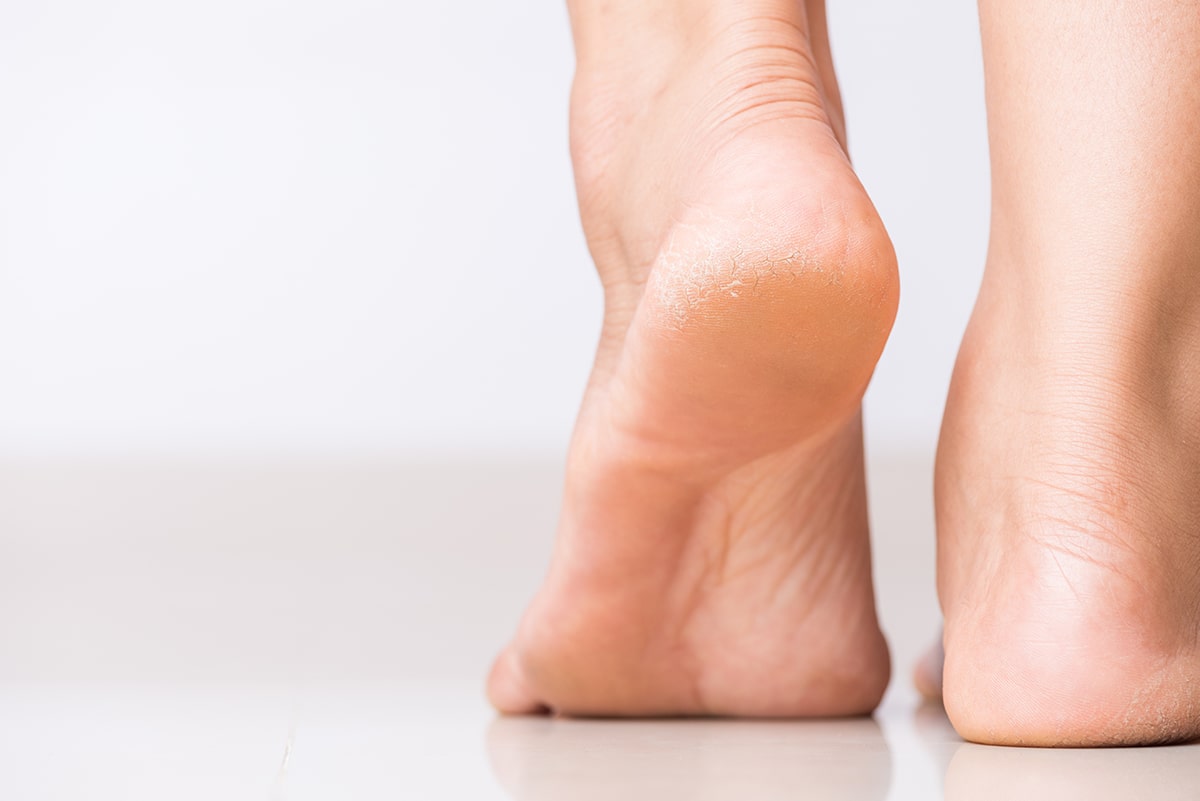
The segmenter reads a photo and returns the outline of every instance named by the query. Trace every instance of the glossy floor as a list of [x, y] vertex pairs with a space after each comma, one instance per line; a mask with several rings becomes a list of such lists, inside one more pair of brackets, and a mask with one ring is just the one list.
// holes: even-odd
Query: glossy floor
[[287, 799], [332, 798], [473, 799], [936, 799], [1193, 799], [1200, 796], [1200, 747], [1057, 751], [984, 747], [961, 742], [939, 709], [920, 706], [906, 679], [913, 660], [937, 630], [927, 463], [903, 457], [872, 462], [872, 491], [878, 594], [897, 669], [892, 688], [874, 719], [818, 721], [587, 721], [495, 717], [482, 700], [481, 675], [543, 571], [555, 512], [557, 474], [544, 465], [489, 464], [21, 464], [0, 471], [0, 797], [36, 799]]
[[205, 799], [272, 801], [337, 798], [574, 800], [749, 799], [762, 800], [1007, 799], [1042, 801], [1126, 799], [1195, 799], [1200, 785], [1200, 746], [1066, 751], [986, 747], [960, 742], [938, 709], [887, 706], [873, 719], [792, 722], [738, 721], [587, 721], [495, 717], [484, 706], [474, 685], [425, 683], [334, 688], [160, 687], [8, 687], [0, 699], [0, 786], [6, 798]]

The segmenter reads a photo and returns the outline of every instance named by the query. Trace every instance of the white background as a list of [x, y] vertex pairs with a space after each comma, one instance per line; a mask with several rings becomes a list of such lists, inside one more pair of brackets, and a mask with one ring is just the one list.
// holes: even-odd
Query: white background
[[[0, 449], [8, 453], [243, 452], [559, 453], [566, 441], [597, 333], [601, 301], [575, 216], [565, 121], [572, 57], [565, 10], [554, 0], [423, 2], [217, 0], [203, 3], [87, 2], [0, 3]], [[897, 244], [903, 283], [899, 320], [868, 397], [868, 429], [872, 444], [927, 452], [933, 445], [954, 353], [978, 282], [985, 247], [988, 186], [980, 58], [973, 3], [833, 0], [830, 12], [854, 159]]]

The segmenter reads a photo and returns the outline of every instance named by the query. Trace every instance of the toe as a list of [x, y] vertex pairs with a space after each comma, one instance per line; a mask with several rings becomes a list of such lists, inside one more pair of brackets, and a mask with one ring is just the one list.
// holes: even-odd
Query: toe
[[547, 707], [541, 703], [528, 687], [513, 649], [509, 647], [504, 650], [494, 664], [487, 681], [487, 692], [488, 698], [493, 707], [502, 714], [519, 715], [541, 714], [548, 711]]
[[914, 684], [919, 693], [927, 700], [940, 703], [942, 698], [942, 693], [944, 653], [940, 638], [922, 657], [918, 662], [914, 670], [913, 679]]

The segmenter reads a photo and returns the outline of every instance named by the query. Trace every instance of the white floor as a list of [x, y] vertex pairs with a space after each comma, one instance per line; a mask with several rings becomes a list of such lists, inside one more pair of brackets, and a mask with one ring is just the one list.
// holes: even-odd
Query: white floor
[[1108, 751], [1047, 751], [980, 747], [960, 742], [939, 710], [920, 707], [906, 680], [913, 659], [937, 631], [928, 464], [913, 458], [882, 458], [871, 464], [880, 606], [897, 665], [893, 687], [875, 719], [813, 722], [593, 721], [494, 718], [481, 697], [480, 678], [493, 651], [504, 640], [544, 568], [555, 513], [558, 477], [553, 466], [508, 464], [23, 464], [0, 467], [0, 797], [18, 799], [292, 799], [325, 798], [476, 799], [1007, 799], [1199, 798], [1200, 746]]

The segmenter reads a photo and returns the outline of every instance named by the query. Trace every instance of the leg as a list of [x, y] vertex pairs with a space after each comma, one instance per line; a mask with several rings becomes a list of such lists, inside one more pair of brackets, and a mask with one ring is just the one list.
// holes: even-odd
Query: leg
[[870, 579], [859, 403], [892, 323], [897, 297], [895, 258], [887, 235], [848, 163], [822, 11], [794, 0], [578, 0], [570, 4], [579, 63], [572, 98], [571, 140], [583, 224], [606, 294], [605, 320], [594, 369], [569, 452], [563, 510], [551, 572], [489, 680], [490, 698], [501, 711], [612, 714], [826, 715], [866, 712], [878, 702], [888, 677], [888, 653], [878, 628]]
[[1188, 739], [1200, 734], [1200, 12], [1195, 4], [1158, 0], [981, 0], [993, 173], [993, 230], [985, 277], [955, 370], [940, 441], [936, 482], [939, 540], [939, 591], [946, 620], [943, 698], [950, 717], [964, 737], [982, 742], [1057, 745], [1137, 744]]

